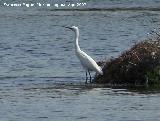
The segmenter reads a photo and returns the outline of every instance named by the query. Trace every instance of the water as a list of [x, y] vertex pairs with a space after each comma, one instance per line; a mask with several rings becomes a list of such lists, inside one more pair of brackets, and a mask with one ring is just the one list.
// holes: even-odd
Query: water
[[[73, 121], [77, 120], [102, 121], [130, 121], [134, 120], [139, 121], [158, 121], [160, 118], [160, 108], [159, 104], [160, 96], [159, 90], [141, 87], [132, 89], [128, 87], [105, 87], [101, 85], [84, 85], [85, 74], [79, 62], [74, 53], [74, 33], [62, 27], [63, 26], [70, 26], [74, 25], [79, 26], [80, 32], [80, 45], [83, 50], [93, 57], [97, 61], [106, 59], [107, 58], [116, 57], [124, 51], [128, 49], [133, 45], [138, 42], [149, 37], [147, 33], [151, 32], [151, 30], [158, 29], [160, 24], [160, 15], [159, 11], [143, 10], [117, 10], [111, 11], [107, 10], [97, 11], [55, 11], [54, 8], [40, 7], [27, 8], [25, 7], [5, 7], [1, 4], [0, 11], [0, 39], [0, 108], [0, 121], [7, 121]], [[120, 1], [102, 1], [101, 2], [91, 1], [88, 2], [88, 8], [93, 7], [108, 8], [115, 7], [132, 7], [137, 6], [150, 8], [159, 6], [159, 1], [153, 0], [155, 1], [146, 2], [145, 0], [136, 2], [132, 1], [126, 2], [122, 0]]]

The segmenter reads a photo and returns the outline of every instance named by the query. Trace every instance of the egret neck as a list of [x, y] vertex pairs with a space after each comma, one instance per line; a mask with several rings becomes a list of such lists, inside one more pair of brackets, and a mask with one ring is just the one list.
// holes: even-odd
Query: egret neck
[[75, 46], [76, 52], [80, 51], [80, 48], [78, 42], [79, 36], [79, 32], [78, 27], [75, 32]]

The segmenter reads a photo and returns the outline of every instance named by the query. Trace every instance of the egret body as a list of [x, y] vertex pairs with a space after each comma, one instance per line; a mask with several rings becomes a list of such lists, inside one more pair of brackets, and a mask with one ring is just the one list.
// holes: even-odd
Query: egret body
[[76, 55], [80, 61], [82, 65], [86, 72], [86, 82], [87, 84], [88, 76], [87, 78], [87, 73], [89, 73], [90, 79], [90, 83], [92, 79], [90, 72], [90, 71], [94, 71], [99, 74], [103, 75], [103, 72], [101, 67], [97, 65], [97, 63], [88, 55], [83, 51], [81, 50], [79, 45], [78, 43], [79, 35], [79, 31], [78, 27], [74, 26], [70, 27], [65, 27], [68, 28], [75, 32], [75, 51]]

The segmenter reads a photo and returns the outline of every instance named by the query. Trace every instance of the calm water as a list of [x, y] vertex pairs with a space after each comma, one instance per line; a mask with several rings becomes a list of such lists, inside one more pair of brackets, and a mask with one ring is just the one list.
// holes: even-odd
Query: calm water
[[[70, 26], [74, 25], [79, 26], [80, 32], [80, 47], [97, 61], [117, 56], [137, 42], [149, 37], [148, 34], [151, 30], [158, 29], [160, 25], [160, 12], [158, 11], [137, 10], [111, 11], [55, 11], [51, 8], [42, 7], [36, 7], [30, 8], [22, 7], [14, 8], [1, 6], [0, 9], [0, 90], [0, 121], [74, 121], [78, 120], [93, 121], [156, 121], [160, 120], [160, 107], [159, 103], [160, 97], [160, 91], [142, 87], [131, 89], [127, 87], [103, 87], [100, 85], [84, 85], [85, 73], [74, 53], [74, 34], [73, 32], [62, 27], [63, 26]], [[98, 3], [89, 1], [88, 7], [96, 6], [101, 7], [126, 6], [135, 6], [150, 7], [159, 6], [159, 2], [155, 0], [148, 2], [144, 0], [135, 2], [131, 0], [128, 3], [123, 0], [119, 1], [114, 0], [112, 1], [102, 1]]]

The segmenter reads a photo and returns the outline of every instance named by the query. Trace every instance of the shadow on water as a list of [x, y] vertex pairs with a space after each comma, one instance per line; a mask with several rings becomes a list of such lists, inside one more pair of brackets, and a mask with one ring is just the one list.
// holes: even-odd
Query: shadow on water
[[143, 94], [151, 94], [152, 92], [152, 94], [156, 93], [160, 93], [160, 85], [152, 85], [150, 86], [142, 85], [140, 86], [129, 86], [125, 88], [129, 91], [134, 92], [135, 92]]
[[140, 94], [151, 94], [160, 93], [160, 85], [125, 85], [107, 84], [97, 84], [91, 83], [85, 84], [85, 81], [79, 80], [73, 77], [63, 77], [65, 78], [56, 77], [44, 78], [46, 77], [38, 78], [39, 77], [31, 78], [20, 78], [12, 77], [14, 78], [8, 77], [4, 78], [2, 78], [0, 79], [2, 90], [5, 89], [9, 89], [13, 90], [14, 87], [17, 88], [21, 89], [25, 91], [38, 92], [36, 91], [45, 92], [52, 92], [52, 93], [65, 95], [65, 93], [70, 94], [68, 93], [73, 93], [76, 95], [78, 95], [85, 92], [89, 92], [95, 90], [99, 90], [107, 92], [109, 95], [113, 93], [114, 94], [116, 93], [121, 94], [121, 92]]
[[151, 85], [153, 86], [147, 85], [119, 85], [101, 84], [94, 84], [90, 83], [86, 84], [84, 82], [70, 81], [59, 81], [61, 82], [50, 81], [52, 80], [48, 81], [48, 80], [46, 81], [42, 80], [41, 83], [34, 83], [34, 81], [29, 84], [20, 84], [21, 87], [22, 85], [23, 90], [34, 91], [38, 91], [36, 90], [42, 91], [46, 91], [53, 92], [61, 94], [61, 93], [66, 94], [63, 92], [72, 92], [77, 95], [78, 95], [84, 92], [89, 92], [93, 90], [103, 90], [109, 92], [107, 91], [112, 91], [116, 93], [118, 93], [125, 92], [131, 94], [129, 93], [142, 94], [151, 94], [160, 93], [160, 85]]

